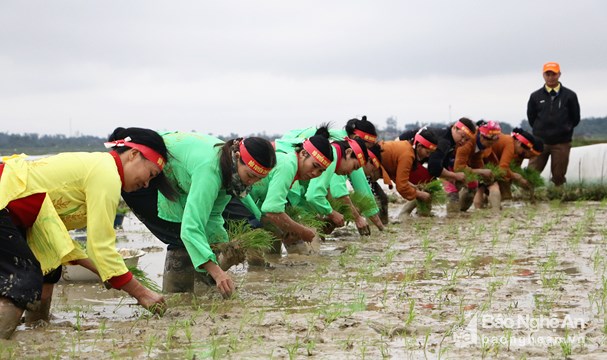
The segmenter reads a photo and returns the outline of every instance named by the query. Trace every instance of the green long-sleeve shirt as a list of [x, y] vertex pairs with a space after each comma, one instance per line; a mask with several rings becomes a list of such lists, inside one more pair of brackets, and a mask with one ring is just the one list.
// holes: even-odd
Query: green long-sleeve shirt
[[164, 140], [171, 155], [164, 171], [170, 182], [177, 189], [178, 196], [176, 201], [169, 201], [159, 192], [158, 199], [158, 209], [159, 217], [168, 221], [181, 223], [181, 232], [180, 236], [192, 260], [194, 267], [199, 271], [204, 271], [200, 266], [210, 260], [217, 263], [216, 258], [209, 244], [228, 241], [228, 235], [223, 226], [224, 222], [222, 215], [224, 209], [231, 197], [222, 186], [221, 171], [219, 164], [219, 151], [221, 147], [215, 145], [224, 143], [219, 139], [205, 134], [172, 132], [162, 134]]
[[284, 213], [287, 202], [287, 196], [297, 173], [298, 165], [298, 159], [297, 154], [292, 147], [290, 151], [276, 150], [276, 165], [265, 178], [255, 184], [243, 203], [258, 219], [265, 213]]
[[[327, 188], [330, 188], [331, 195], [335, 198], [343, 197], [349, 194], [346, 182], [348, 178], [354, 191], [368, 196], [373, 197], [372, 191], [368, 182], [363, 168], [359, 168], [347, 176], [333, 174], [330, 179]], [[314, 136], [317, 129], [314, 127], [304, 129], [292, 130], [284, 134], [281, 138], [276, 140], [275, 144], [277, 149], [285, 149], [296, 143], [300, 143], [305, 139]], [[318, 193], [310, 196], [316, 199], [310, 204], [317, 208], [322, 209], [322, 214], [327, 214], [328, 209], [331, 209], [328, 213], [330, 214], [332, 210], [330, 206], [327, 201], [320, 201]], [[329, 131], [331, 140], [343, 140], [347, 135], [346, 131], [342, 129], [330, 129]], [[372, 216], [378, 213], [379, 209], [376, 205], [362, 214], [365, 216]], [[289, 198], [296, 197], [293, 193]], [[325, 194], [329, 191], [326, 188]]]

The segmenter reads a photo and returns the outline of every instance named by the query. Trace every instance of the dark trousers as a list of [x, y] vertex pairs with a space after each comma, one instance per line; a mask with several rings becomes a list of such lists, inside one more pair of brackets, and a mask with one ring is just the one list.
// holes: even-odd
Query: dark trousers
[[5, 297], [9, 299], [17, 306], [22, 309], [25, 309], [36, 301], [40, 301], [43, 282], [43, 277], [39, 262], [35, 257], [28, 245], [22, 230], [13, 223], [7, 209], [0, 209], [0, 297]]
[[167, 221], [158, 217], [158, 209], [157, 205], [158, 199], [158, 190], [150, 188], [145, 188], [131, 193], [122, 192], [122, 197], [138, 219], [162, 242], [169, 245], [167, 249], [180, 248], [186, 247], [180, 237], [181, 227], [181, 223]]
[[544, 145], [544, 151], [538, 156], [530, 160], [529, 167], [541, 172], [543, 171], [550, 156], [551, 159], [551, 180], [556, 186], [560, 186], [566, 182], [566, 174], [568, 165], [571, 146], [570, 142], [565, 143], [550, 145]]

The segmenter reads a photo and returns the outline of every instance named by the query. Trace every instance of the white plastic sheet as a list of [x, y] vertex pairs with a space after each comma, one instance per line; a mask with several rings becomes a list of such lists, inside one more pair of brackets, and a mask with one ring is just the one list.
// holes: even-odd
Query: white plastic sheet
[[[607, 183], [607, 143], [603, 143], [593, 145], [571, 148], [570, 157], [566, 175], [567, 182], [572, 183], [577, 183], [581, 182], [590, 183]], [[547, 180], [550, 180], [550, 166], [551, 160], [550, 158], [541, 176]], [[522, 166], [527, 166], [527, 160], [525, 160]]]

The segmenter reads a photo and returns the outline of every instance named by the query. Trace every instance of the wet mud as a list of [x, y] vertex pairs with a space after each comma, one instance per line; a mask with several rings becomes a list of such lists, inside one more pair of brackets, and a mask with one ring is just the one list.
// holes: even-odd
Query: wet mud
[[[322, 243], [320, 256], [275, 256], [270, 258], [271, 267], [249, 267], [245, 264], [233, 267], [230, 272], [238, 286], [237, 295], [225, 301], [214, 288], [199, 286], [194, 293], [166, 295], [170, 308], [163, 317], [152, 316], [119, 291], [105, 289], [101, 284], [63, 281], [56, 286], [52, 306], [53, 321], [38, 327], [20, 326], [9, 341], [0, 340], [0, 358], [154, 359], [231, 358], [289, 359], [302, 358], [336, 359], [419, 358], [493, 358], [516, 359], [577, 358], [600, 359], [607, 357], [606, 337], [607, 333], [607, 203], [581, 202], [577, 203], [507, 203], [502, 212], [472, 211], [447, 217], [443, 208], [436, 208], [434, 217], [398, 217], [401, 204], [391, 204], [390, 212], [393, 223], [382, 233], [375, 231], [368, 237], [360, 237], [352, 225], [337, 230]], [[139, 265], [158, 285], [162, 284], [165, 247], [130, 215], [119, 233], [119, 247], [143, 248], [147, 253], [139, 259]]]

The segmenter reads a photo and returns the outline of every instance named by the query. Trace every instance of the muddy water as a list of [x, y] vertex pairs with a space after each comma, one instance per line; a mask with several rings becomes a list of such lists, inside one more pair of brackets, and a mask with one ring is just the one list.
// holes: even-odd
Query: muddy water
[[[274, 266], [268, 269], [239, 265], [230, 271], [238, 286], [238, 294], [226, 301], [212, 288], [198, 288], [195, 294], [166, 295], [171, 308], [163, 318], [151, 317], [120, 292], [106, 289], [94, 283], [60, 283], [56, 287], [52, 311], [55, 317], [48, 326], [32, 329], [21, 326], [10, 341], [0, 341], [0, 358], [136, 358], [176, 359], [185, 358], [320, 358], [324, 359], [393, 358], [562, 358], [570, 353], [575, 357], [602, 359], [606, 357], [607, 273], [607, 209], [605, 204], [584, 202], [575, 204], [508, 204], [500, 214], [474, 210], [454, 217], [445, 217], [444, 208], [435, 209], [435, 218], [398, 217], [400, 204], [393, 205], [389, 212], [394, 222], [382, 233], [374, 232], [371, 237], [360, 238], [352, 227], [340, 229], [322, 244], [320, 257], [282, 256], [270, 259]], [[137, 221], [129, 217], [125, 222], [118, 247], [144, 248], [148, 253], [138, 261], [150, 278], [160, 284], [164, 260], [164, 246], [150, 235]]]

